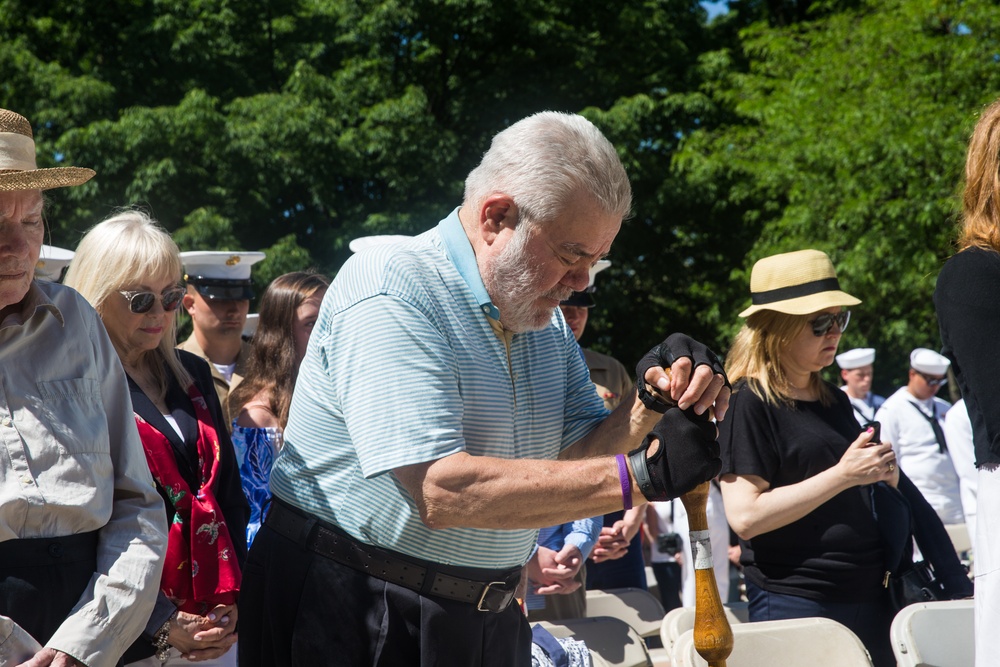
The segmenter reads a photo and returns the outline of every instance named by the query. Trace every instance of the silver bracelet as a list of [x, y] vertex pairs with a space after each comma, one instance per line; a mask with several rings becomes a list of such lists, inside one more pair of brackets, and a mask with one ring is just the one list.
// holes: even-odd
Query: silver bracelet
[[168, 638], [171, 624], [177, 613], [176, 610], [157, 631], [154, 635], [153, 645], [155, 650], [155, 656], [157, 660], [164, 662], [169, 658], [171, 645], [168, 642]]

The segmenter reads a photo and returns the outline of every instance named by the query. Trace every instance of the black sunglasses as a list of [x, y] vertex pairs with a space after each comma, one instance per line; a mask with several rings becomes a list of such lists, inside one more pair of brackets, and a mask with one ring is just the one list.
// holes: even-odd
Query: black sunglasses
[[144, 314], [150, 311], [159, 296], [164, 311], [169, 312], [176, 310], [180, 305], [185, 293], [183, 288], [167, 288], [160, 296], [150, 291], [136, 291], [118, 290], [128, 300], [130, 311], [135, 314]]
[[824, 313], [809, 322], [814, 336], [821, 337], [829, 334], [836, 325], [840, 333], [843, 333], [846, 329], [850, 320], [851, 310], [845, 310], [835, 314], [829, 313]]
[[924, 373], [913, 369], [919, 375], [926, 381], [928, 385], [932, 387], [936, 387], [941, 386], [947, 383], [947, 377], [943, 377], [937, 378], [931, 377]]

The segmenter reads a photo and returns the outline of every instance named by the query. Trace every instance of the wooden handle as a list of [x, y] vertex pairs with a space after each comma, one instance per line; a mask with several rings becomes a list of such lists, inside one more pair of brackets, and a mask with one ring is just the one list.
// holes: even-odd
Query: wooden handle
[[709, 663], [710, 667], [725, 667], [726, 661], [733, 648], [733, 633], [725, 613], [715, 578], [706, 510], [710, 484], [706, 482], [680, 497], [687, 512], [689, 524], [691, 549], [695, 573], [696, 599], [696, 612], [694, 630], [694, 645], [699, 655]]

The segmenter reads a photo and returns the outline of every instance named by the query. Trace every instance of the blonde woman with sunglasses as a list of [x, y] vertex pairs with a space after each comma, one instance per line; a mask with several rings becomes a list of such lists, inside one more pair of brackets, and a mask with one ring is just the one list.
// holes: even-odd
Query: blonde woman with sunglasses
[[237, 602], [246, 547], [247, 505], [242, 490], [234, 452], [207, 362], [175, 347], [176, 311], [183, 298], [180, 252], [170, 236], [143, 212], [131, 209], [99, 223], [82, 238], [66, 277], [66, 284], [78, 290], [99, 313], [127, 374], [136, 423], [154, 482], [164, 502], [169, 527], [167, 552], [157, 605], [141, 638], [125, 653], [125, 663], [144, 667], [185, 664], [193, 660], [205, 665], [235, 665]]
[[[728, 356], [726, 370], [734, 388], [729, 414], [719, 425], [723, 465], [721, 479], [727, 518], [740, 539], [751, 621], [821, 616], [834, 619], [854, 631], [869, 650], [876, 667], [895, 665], [888, 634], [894, 612], [883, 582], [890, 562], [901, 563], [907, 534], [897, 541], [899, 556], [888, 548], [872, 509], [871, 486], [880, 482], [888, 494], [898, 485], [908, 501], [914, 486], [900, 474], [891, 445], [879, 443], [873, 427], [862, 428], [855, 419], [848, 396], [821, 378], [820, 371], [833, 363], [843, 331], [851, 320], [848, 308], [861, 302], [841, 289], [830, 257], [818, 250], [804, 250], [763, 258], [754, 265], [751, 277], [752, 305], [740, 314], [745, 320]], [[916, 491], [913, 513], [922, 521], [927, 512], [945, 534], [935, 514]]]

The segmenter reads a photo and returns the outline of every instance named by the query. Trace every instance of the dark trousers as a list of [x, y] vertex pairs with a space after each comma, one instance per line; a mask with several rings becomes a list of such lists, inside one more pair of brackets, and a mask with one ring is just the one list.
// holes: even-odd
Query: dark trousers
[[409, 589], [372, 577], [319, 555], [282, 536], [265, 524], [256, 536], [244, 569], [240, 599], [239, 667], [297, 667], [303, 665], [328, 665], [368, 667], [423, 666], [513, 667], [530, 666], [531, 632], [526, 618], [515, 603], [501, 613], [480, 612], [471, 604], [421, 595]]
[[682, 592], [681, 583], [682, 575], [680, 563], [675, 562], [655, 562], [651, 564], [658, 587], [665, 612], [682, 606], [681, 596]]
[[11, 618], [43, 646], [66, 619], [86, 589], [96, 570], [97, 533], [92, 533], [56, 538], [15, 539], [0, 543], [0, 614]]
[[749, 606], [749, 621], [759, 621], [814, 617], [823, 617], [837, 621], [854, 632], [865, 646], [872, 658], [875, 667], [895, 667], [896, 663], [889, 635], [893, 614], [887, 593], [877, 601], [851, 603], [823, 602], [796, 596], [765, 591], [748, 580], [746, 584]]

